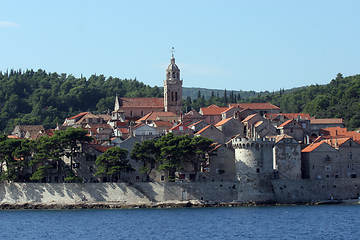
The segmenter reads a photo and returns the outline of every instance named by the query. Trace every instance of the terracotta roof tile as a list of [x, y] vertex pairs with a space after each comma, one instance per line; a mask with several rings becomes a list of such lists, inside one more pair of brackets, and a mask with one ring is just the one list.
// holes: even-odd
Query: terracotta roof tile
[[248, 116], [241, 122], [247, 122], [248, 121], [257, 115], [258, 114], [253, 114]]
[[174, 124], [168, 121], [156, 120], [158, 121], [153, 121], [156, 126], [159, 127], [172, 127], [173, 125]]
[[224, 125], [224, 124], [228, 122], [233, 118], [226, 118], [228, 119], [224, 119], [219, 122], [218, 123], [214, 125], [215, 127]]
[[331, 118], [329, 119], [311, 119], [310, 122], [312, 124], [344, 124], [344, 122], [342, 118]]
[[83, 112], [79, 114], [72, 117], [66, 119], [73, 119], [80, 118], [89, 113], [90, 112]]
[[285, 122], [278, 126], [278, 128], [282, 128], [286, 126], [292, 122], [294, 122], [299, 126], [303, 126], [295, 120], [294, 119], [290, 119], [286, 121]]
[[197, 135], [200, 134], [207, 130], [207, 129], [211, 127], [211, 125], [209, 125], [203, 128], [199, 131], [195, 134]]
[[107, 151], [109, 149], [113, 147], [111, 146], [107, 146], [95, 145], [90, 146], [92, 147], [98, 151], [103, 153]]
[[314, 143], [308, 146], [301, 151], [302, 153], [311, 152], [323, 144], [328, 144], [323, 141], [320, 141], [322, 142]]
[[303, 119], [311, 120], [310, 114], [306, 113], [266, 113], [265, 116], [266, 118], [271, 120], [272, 119], [276, 118], [278, 116], [283, 116], [287, 118], [288, 119], [294, 119], [300, 117]]
[[119, 108], [127, 108], [127, 107], [131, 108], [135, 107], [144, 108], [163, 108], [164, 106], [164, 99], [162, 98], [135, 98], [119, 97], [121, 107]]
[[229, 108], [227, 107], [219, 107], [215, 105], [210, 105], [212, 106], [201, 108], [202, 115], [221, 115], [221, 113], [227, 109]]
[[152, 112], [144, 116], [138, 120], [136, 121], [139, 122], [145, 121], [149, 120], [154, 121], [158, 119], [158, 118], [165, 117], [178, 117], [177, 115], [171, 112]]

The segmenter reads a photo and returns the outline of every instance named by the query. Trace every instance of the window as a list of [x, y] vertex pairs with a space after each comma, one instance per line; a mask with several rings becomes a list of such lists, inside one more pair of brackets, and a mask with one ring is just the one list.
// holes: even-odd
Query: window
[[143, 111], [141, 111], [141, 116], [143, 116]]
[[256, 170], [257, 173], [260, 173], [260, 169], [258, 167]]
[[352, 160], [352, 152], [350, 150], [349, 155], [349, 160]]
[[326, 171], [331, 171], [331, 166], [326, 166], [325, 170], [326, 168]]
[[174, 92], [172, 92], [171, 95], [171, 101], [174, 101]]
[[178, 95], [176, 91], [175, 94], [175, 101], [177, 101]]
[[133, 116], [133, 114], [131, 110], [130, 112], [130, 116]]
[[325, 161], [329, 162], [330, 160], [330, 159], [329, 155], [326, 155], [325, 160]]
[[185, 174], [179, 174], [179, 178], [180, 180], [185, 179]]
[[93, 168], [91, 167], [89, 167], [89, 172], [92, 173], [93, 172]]
[[356, 174], [351, 174], [351, 178], [356, 178]]
[[161, 181], [164, 181], [165, 180], [165, 176], [163, 174], [161, 177]]

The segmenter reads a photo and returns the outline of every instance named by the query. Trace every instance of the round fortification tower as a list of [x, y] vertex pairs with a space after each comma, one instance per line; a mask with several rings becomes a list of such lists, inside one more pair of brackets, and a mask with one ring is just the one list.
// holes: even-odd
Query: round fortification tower
[[273, 148], [275, 143], [275, 139], [259, 138], [236, 138], [232, 140], [233, 147], [235, 150], [235, 154], [236, 172], [238, 180], [244, 179], [252, 181], [256, 180], [269, 179], [272, 177], [273, 171]]

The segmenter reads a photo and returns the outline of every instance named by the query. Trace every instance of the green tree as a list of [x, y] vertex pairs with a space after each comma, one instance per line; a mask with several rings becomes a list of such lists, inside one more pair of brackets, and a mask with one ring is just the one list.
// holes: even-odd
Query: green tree
[[160, 150], [156, 145], [156, 140], [152, 139], [153, 140], [146, 140], [140, 143], [135, 143], [135, 144], [130, 154], [130, 158], [134, 160], [143, 162], [143, 166], [138, 170], [147, 174], [147, 181], [149, 181], [149, 176], [150, 172], [154, 169], [158, 159], [160, 155]]
[[120, 173], [123, 172], [131, 172], [136, 170], [129, 164], [129, 160], [127, 158], [128, 151], [119, 147], [114, 147], [109, 149], [103, 154], [96, 159], [96, 164], [98, 168], [96, 173], [95, 174], [96, 176], [100, 176], [102, 177], [106, 176], [110, 176], [110, 180], [113, 181], [120, 179]]

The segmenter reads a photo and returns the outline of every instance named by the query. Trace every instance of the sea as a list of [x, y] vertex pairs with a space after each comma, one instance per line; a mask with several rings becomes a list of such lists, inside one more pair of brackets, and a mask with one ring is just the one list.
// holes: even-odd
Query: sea
[[0, 210], [0, 239], [142, 239], [360, 239], [360, 205], [296, 205], [298, 206], [236, 207], [202, 208], [133, 209], [70, 210]]

